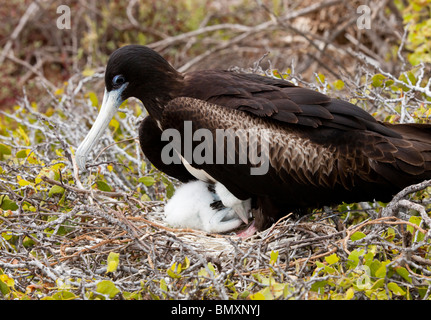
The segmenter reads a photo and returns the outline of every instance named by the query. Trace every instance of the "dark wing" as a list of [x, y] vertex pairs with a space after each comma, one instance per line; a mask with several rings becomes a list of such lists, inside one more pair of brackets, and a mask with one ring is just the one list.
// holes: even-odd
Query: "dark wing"
[[226, 71], [197, 71], [185, 75], [185, 87], [180, 95], [207, 101], [213, 103], [233, 109], [249, 112], [260, 117], [271, 118], [282, 122], [316, 128], [321, 126], [346, 130], [357, 129], [374, 131], [389, 136], [400, 137], [400, 135], [377, 122], [370, 114], [360, 108], [345, 101], [331, 98], [314, 90], [298, 87], [288, 81], [251, 74], [239, 74]]
[[[384, 123], [384, 126], [395, 132], [402, 138], [390, 137], [384, 138], [387, 147], [389, 144], [396, 149], [393, 159], [385, 157], [387, 161], [380, 161], [385, 166], [378, 164], [373, 164], [377, 170], [383, 174], [389, 175], [393, 177], [393, 182], [400, 187], [405, 187], [410, 184], [417, 183], [423, 180], [431, 178], [431, 124], [396, 124]], [[377, 149], [382, 149], [378, 148], [369, 147], [370, 153]], [[381, 153], [379, 156], [382, 157]]]
[[162, 132], [152, 117], [148, 116], [141, 122], [139, 129], [139, 139], [141, 148], [144, 154], [157, 169], [183, 182], [191, 181], [195, 179], [186, 169], [182, 164], [173, 162], [169, 164], [165, 164], [162, 160], [162, 151], [170, 141], [162, 141], [161, 136]]
[[[203, 144], [207, 144], [212, 153], [212, 160], [201, 163], [190, 163], [194, 168], [201, 169], [225, 186], [241, 200], [253, 196], [271, 197], [280, 200], [292, 207], [312, 207], [341, 202], [353, 202], [377, 199], [386, 201], [402, 187], [431, 177], [431, 144], [420, 141], [415, 142], [395, 137], [387, 137], [379, 133], [367, 130], [343, 130], [327, 127], [314, 128], [305, 126], [293, 126], [277, 121], [190, 98], [178, 98], [171, 101], [164, 110], [162, 121], [162, 128], [176, 128], [180, 134], [184, 132], [184, 121], [191, 121], [193, 126], [189, 139], [200, 128], [211, 132], [210, 139], [195, 139], [192, 150], [204, 150]], [[239, 142], [235, 146], [233, 164], [228, 164], [229, 155], [228, 144], [217, 141], [217, 129], [234, 136], [240, 142], [242, 138], [248, 148], [240, 148]], [[257, 153], [265, 163], [253, 160], [250, 155], [250, 139], [254, 139]], [[253, 167], [261, 170], [265, 174], [252, 174]], [[223, 163], [216, 160], [221, 151]], [[177, 150], [184, 156], [184, 150]], [[245, 156], [247, 162], [241, 161]], [[400, 133], [395, 134], [401, 137]]]

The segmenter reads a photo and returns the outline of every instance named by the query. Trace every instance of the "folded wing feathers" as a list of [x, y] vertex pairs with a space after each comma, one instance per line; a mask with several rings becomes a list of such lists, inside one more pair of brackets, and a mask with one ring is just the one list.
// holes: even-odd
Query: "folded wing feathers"
[[[427, 140], [431, 135], [431, 128], [425, 133], [421, 127], [418, 131], [415, 125], [402, 126], [383, 124], [377, 121], [368, 113], [360, 108], [342, 100], [332, 99], [323, 94], [309, 89], [296, 87], [287, 81], [263, 78], [252, 75], [239, 75], [233, 76], [229, 74], [226, 86], [213, 90], [207, 101], [222, 106], [254, 114], [262, 119], [269, 118], [279, 121], [282, 128], [287, 123], [313, 128], [324, 127], [339, 129], [341, 136], [345, 132], [356, 132], [358, 141], [348, 150], [337, 150], [329, 145], [324, 146], [303, 140], [298, 136], [293, 137], [288, 135], [271, 141], [270, 150], [271, 165], [278, 172], [286, 171], [301, 183], [324, 184], [330, 185], [338, 182], [349, 189], [354, 182], [353, 175], [361, 176], [365, 179], [373, 179], [368, 176], [371, 169], [380, 174], [394, 170], [400, 170], [408, 174], [418, 175], [431, 168], [431, 143]], [[236, 82], [239, 77], [244, 83]]]

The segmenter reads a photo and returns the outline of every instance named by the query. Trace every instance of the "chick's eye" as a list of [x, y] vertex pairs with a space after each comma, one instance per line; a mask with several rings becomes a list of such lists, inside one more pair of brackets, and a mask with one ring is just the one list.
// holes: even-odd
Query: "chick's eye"
[[120, 86], [126, 82], [126, 80], [124, 76], [122, 75], [118, 75], [114, 76], [114, 77], [112, 81], [113, 86], [116, 87]]

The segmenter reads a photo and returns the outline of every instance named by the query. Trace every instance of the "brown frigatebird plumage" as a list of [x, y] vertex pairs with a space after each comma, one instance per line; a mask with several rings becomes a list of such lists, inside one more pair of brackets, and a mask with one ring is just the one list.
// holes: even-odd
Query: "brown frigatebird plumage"
[[[261, 230], [269, 226], [277, 219], [293, 210], [300, 210], [345, 202], [371, 201], [376, 200], [389, 201], [393, 195], [406, 186], [431, 178], [431, 124], [392, 124], [379, 122], [364, 110], [345, 101], [334, 99], [316, 91], [296, 86], [288, 81], [257, 75], [214, 70], [197, 71], [183, 74], [178, 72], [159, 54], [145, 46], [129, 45], [116, 50], [109, 59], [105, 76], [105, 94], [99, 116], [90, 132], [80, 146], [76, 154], [78, 165], [84, 169], [86, 156], [124, 100], [132, 96], [140, 99], [150, 114], [142, 123], [139, 132], [140, 141], [143, 152], [156, 167], [183, 182], [199, 179], [224, 186], [233, 196], [240, 200], [251, 199], [257, 229]], [[162, 152], [170, 141], [162, 141], [162, 132], [167, 129], [174, 129], [182, 133], [187, 123], [191, 123], [193, 133], [200, 129], [205, 129], [212, 134], [214, 141], [205, 140], [214, 155], [220, 151], [215, 140], [217, 129], [232, 133], [247, 132], [242, 137], [247, 140], [252, 138], [251, 132], [258, 136], [254, 144], [260, 155], [267, 153], [267, 169], [264, 174], [251, 174], [250, 168], [257, 165], [249, 157], [246, 162], [232, 161], [228, 164], [226, 152], [223, 156], [224, 162], [208, 161], [203, 163], [185, 162], [184, 148], [175, 149], [183, 162], [167, 164], [162, 160]], [[236, 145], [234, 156], [238, 159], [243, 151]], [[202, 142], [192, 141], [194, 148]], [[186, 138], [181, 136], [183, 146]]]

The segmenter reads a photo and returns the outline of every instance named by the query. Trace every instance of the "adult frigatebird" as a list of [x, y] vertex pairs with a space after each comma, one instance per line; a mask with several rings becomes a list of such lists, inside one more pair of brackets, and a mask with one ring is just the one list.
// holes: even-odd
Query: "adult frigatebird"
[[[110, 56], [105, 73], [105, 91], [101, 110], [92, 128], [76, 152], [78, 167], [84, 168], [87, 155], [103, 132], [123, 101], [131, 96], [141, 100], [149, 114], [141, 124], [139, 131], [141, 148], [151, 162], [162, 171], [184, 182], [198, 179], [214, 185], [224, 205], [235, 209], [241, 219], [246, 220], [245, 203], [251, 199], [256, 229], [261, 230], [268, 227], [277, 219], [293, 210], [301, 210], [339, 203], [379, 200], [388, 202], [393, 195], [406, 186], [431, 178], [431, 124], [392, 124], [379, 122], [364, 110], [345, 101], [334, 99], [316, 91], [296, 86], [288, 81], [252, 74], [246, 74], [217, 70], [209, 70], [179, 73], [159, 54], [148, 47], [137, 45], [127, 45], [117, 50]], [[218, 156], [220, 161], [196, 161], [185, 153], [187, 143], [201, 152]], [[234, 135], [235, 146], [229, 150], [216, 141], [220, 130], [226, 134], [223, 141]], [[167, 164], [163, 156], [168, 147], [182, 161]], [[168, 131], [180, 133], [180, 143], [174, 144], [162, 134]], [[255, 149], [254, 158], [262, 157], [259, 165], [241, 144]], [[185, 136], [188, 129], [193, 136], [192, 142]], [[198, 140], [194, 135], [200, 130], [205, 130]], [[253, 169], [265, 168], [263, 172], [253, 173]]]

